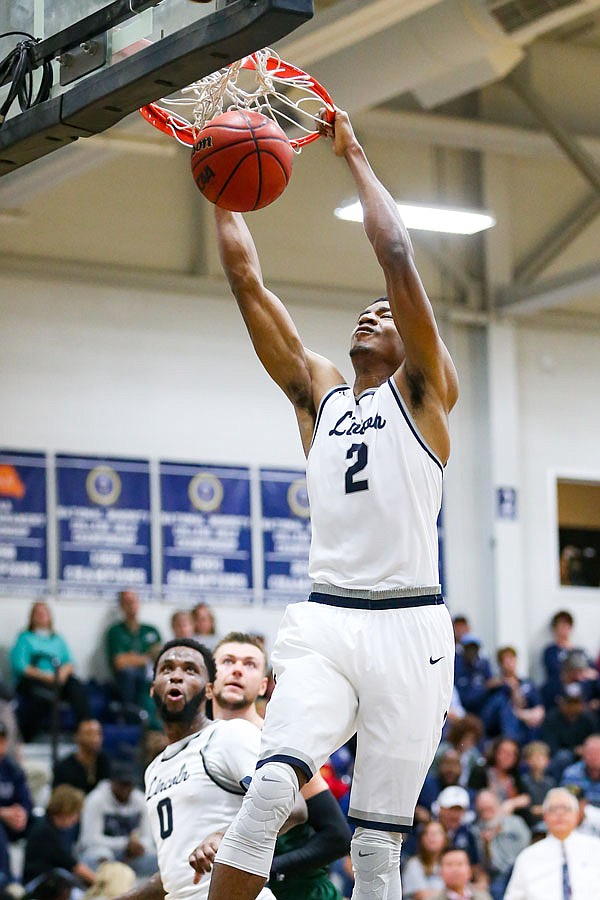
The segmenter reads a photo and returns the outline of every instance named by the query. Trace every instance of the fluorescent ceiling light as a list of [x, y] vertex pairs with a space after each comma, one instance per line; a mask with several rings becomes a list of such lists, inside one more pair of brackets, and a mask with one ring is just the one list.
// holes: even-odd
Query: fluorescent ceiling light
[[[487, 212], [455, 208], [396, 203], [398, 209], [407, 228], [410, 229], [459, 234], [473, 234], [491, 227], [495, 224], [495, 218]], [[335, 210], [335, 214], [338, 218], [349, 221], [362, 222], [363, 216], [360, 201], [355, 201]]]

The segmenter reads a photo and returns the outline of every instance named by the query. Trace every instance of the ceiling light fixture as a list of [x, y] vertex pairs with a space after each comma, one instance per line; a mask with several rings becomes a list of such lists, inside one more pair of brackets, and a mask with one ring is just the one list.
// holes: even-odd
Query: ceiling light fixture
[[[463, 234], [470, 235], [489, 228], [496, 224], [496, 220], [489, 212], [447, 207], [439, 207], [416, 204], [396, 203], [398, 209], [406, 226], [409, 230], [422, 230], [454, 234]], [[335, 216], [346, 221], [362, 222], [363, 217], [361, 204], [358, 200], [335, 209]]]

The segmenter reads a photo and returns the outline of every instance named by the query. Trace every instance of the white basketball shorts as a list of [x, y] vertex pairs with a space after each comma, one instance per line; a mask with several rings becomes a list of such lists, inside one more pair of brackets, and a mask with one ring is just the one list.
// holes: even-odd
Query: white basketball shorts
[[312, 593], [322, 602], [304, 601], [287, 607], [272, 654], [276, 686], [267, 708], [258, 766], [275, 759], [297, 765], [310, 778], [336, 749], [357, 732], [357, 753], [351, 791], [349, 816], [356, 824], [391, 831], [410, 831], [417, 799], [439, 743], [452, 692], [455, 648], [450, 617], [440, 597], [430, 605], [409, 605], [428, 601], [426, 597], [407, 600], [408, 608], [345, 608], [327, 603], [354, 602]]

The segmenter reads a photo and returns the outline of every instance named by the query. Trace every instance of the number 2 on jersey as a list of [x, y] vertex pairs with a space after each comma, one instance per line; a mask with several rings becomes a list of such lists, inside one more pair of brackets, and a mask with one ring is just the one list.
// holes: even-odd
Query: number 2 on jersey
[[157, 811], [159, 820], [160, 838], [164, 839], [170, 836], [173, 830], [173, 823], [172, 806], [170, 798], [166, 797], [161, 800], [157, 805]]
[[345, 474], [345, 494], [368, 490], [368, 479], [356, 479], [355, 476], [366, 468], [368, 460], [368, 448], [366, 444], [362, 443], [360, 444], [352, 444], [346, 455], [346, 459], [351, 459], [356, 455], [356, 460], [347, 470]]

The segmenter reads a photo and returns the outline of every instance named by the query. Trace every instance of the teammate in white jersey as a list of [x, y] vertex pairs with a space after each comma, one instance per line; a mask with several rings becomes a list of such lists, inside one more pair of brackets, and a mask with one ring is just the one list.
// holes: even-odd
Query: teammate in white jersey
[[[148, 815], [158, 857], [159, 872], [148, 881], [124, 895], [120, 900], [186, 900], [203, 900], [207, 897], [213, 856], [222, 835], [240, 807], [244, 791], [241, 782], [254, 771], [260, 742], [260, 733], [254, 725], [244, 720], [209, 721], [205, 714], [207, 684], [214, 679], [214, 663], [210, 651], [192, 638], [167, 641], [157, 658], [151, 692], [170, 744], [150, 763], [145, 774], [145, 791]], [[274, 900], [273, 894], [266, 888], [260, 892], [260, 900]]]
[[240, 811], [219, 847], [211, 882], [209, 900], [254, 900], [269, 873], [277, 829], [290, 810], [297, 789], [313, 775], [329, 755], [356, 731], [357, 753], [349, 812], [356, 825], [351, 852], [355, 876], [354, 900], [398, 900], [401, 896], [399, 869], [401, 834], [412, 826], [415, 803], [439, 740], [452, 689], [454, 648], [452, 627], [438, 584], [436, 520], [440, 509], [443, 468], [450, 453], [448, 415], [457, 398], [457, 376], [415, 265], [411, 242], [393, 199], [374, 174], [344, 111], [336, 110], [333, 125], [322, 125], [321, 132], [332, 139], [334, 154], [345, 159], [362, 203], [365, 230], [383, 272], [387, 294], [361, 311], [351, 337], [350, 354], [356, 376], [351, 389], [333, 363], [305, 348], [285, 307], [264, 285], [256, 248], [241, 215], [215, 208], [217, 235], [222, 264], [261, 363], [294, 405], [305, 453], [313, 532], [309, 571], [314, 586], [308, 601], [291, 605], [286, 612], [272, 656], [277, 683], [267, 711], [257, 772]]

